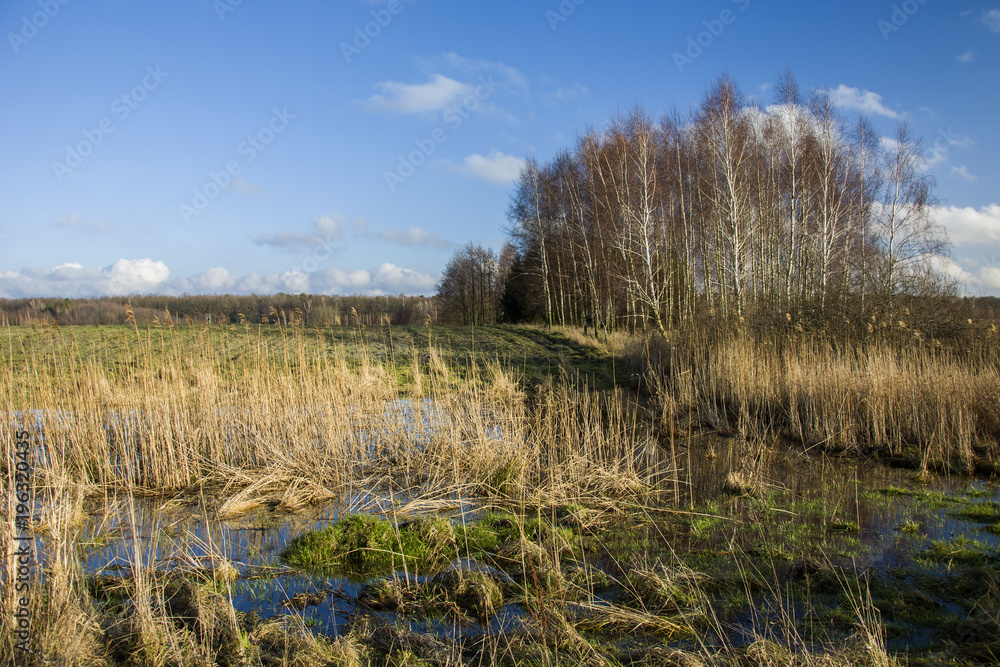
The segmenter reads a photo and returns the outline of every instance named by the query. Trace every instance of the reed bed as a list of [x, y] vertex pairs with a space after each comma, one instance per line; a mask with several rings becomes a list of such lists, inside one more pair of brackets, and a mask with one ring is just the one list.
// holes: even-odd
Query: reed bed
[[0, 403], [6, 407], [3, 430], [26, 429], [34, 438], [40, 474], [70, 479], [91, 495], [113, 489], [150, 494], [212, 488], [232, 497], [226, 512], [276, 499], [287, 506], [348, 494], [379, 479], [399, 490], [424, 492], [444, 488], [491, 495], [561, 484], [592, 484], [594, 492], [635, 489], [647, 464], [634, 450], [642, 424], [621, 391], [597, 393], [563, 382], [541, 386], [530, 399], [517, 372], [493, 360], [473, 358], [458, 366], [446, 364], [435, 348], [411, 351], [407, 359], [377, 359], [364, 343], [350, 346], [328, 341], [310, 331], [290, 327], [279, 334], [250, 330], [222, 337], [208, 329], [120, 329], [92, 349], [78, 343], [73, 331], [51, 327], [26, 338], [8, 334], [8, 343], [0, 352]]
[[647, 381], [658, 399], [661, 424], [669, 427], [703, 425], [753, 441], [775, 435], [785, 436], [808, 447], [869, 453], [873, 452], [906, 461], [921, 469], [934, 468], [953, 472], [1000, 471], [1000, 365], [991, 357], [968, 355], [913, 339], [903, 344], [894, 341], [844, 346], [822, 336], [796, 336], [783, 341], [771, 336], [754, 337], [738, 332], [709, 337], [679, 331], [670, 340], [648, 341], [633, 356], [643, 358]]
[[[395, 516], [456, 508], [470, 498], [483, 507], [515, 508], [522, 518], [544, 519], [545, 508], [570, 507], [574, 524], [583, 527], [596, 516], [643, 513], [644, 502], [670, 505], [675, 458], [635, 397], [620, 388], [599, 391], [568, 375], [536, 381], [495, 359], [471, 356], [462, 363], [449, 363], [437, 347], [393, 351], [389, 359], [375, 355], [359, 325], [350, 346], [291, 324], [275, 332], [245, 327], [220, 331], [203, 327], [100, 330], [98, 344], [86, 344], [80, 331], [50, 327], [7, 338], [0, 350], [0, 442], [5, 450], [0, 549], [12, 554], [19, 529], [12, 519], [18, 501], [11, 454], [18, 431], [27, 431], [34, 442], [32, 528], [39, 565], [30, 587], [31, 653], [17, 653], [22, 664], [143, 665], [367, 665], [552, 664], [803, 665], [892, 664], [870, 595], [851, 598], [858, 628], [856, 641], [833, 647], [806, 646], [797, 636], [792, 615], [781, 616], [781, 629], [764, 617], [739, 648], [728, 642], [729, 620], [717, 617], [708, 601], [712, 584], [678, 565], [637, 565], [619, 581], [628, 601], [611, 604], [596, 594], [589, 563], [572, 561], [576, 545], [522, 535], [498, 553], [523, 568], [522, 623], [459, 641], [361, 614], [335, 640], [317, 635], [295, 614], [261, 623], [233, 607], [232, 566], [223, 558], [176, 554], [190, 565], [168, 572], [135, 542], [122, 578], [85, 577], [78, 546], [85, 503], [103, 498], [139, 530], [131, 500], [147, 493], [175, 499], [208, 496], [217, 517], [237, 517], [264, 507], [292, 513], [310, 503], [367, 495], [370, 504], [355, 510], [387, 509]], [[907, 453], [915, 446], [925, 464], [971, 467], [995, 451], [997, 432], [990, 421], [1000, 378], [989, 364], [974, 365], [943, 352], [886, 348], [846, 350], [813, 340], [782, 346], [736, 336], [721, 341], [683, 340], [644, 344], [645, 381], [672, 436], [685, 419], [741, 434], [751, 443], [781, 431], [808, 444]], [[16, 654], [13, 615], [20, 597], [9, 558], [0, 579], [0, 662]], [[599, 344], [608, 354], [629, 354], [621, 337]], [[623, 635], [637, 640], [618, 647], [606, 636]], [[779, 608], [785, 591], [767, 591]], [[213, 553], [213, 545], [198, 544], [198, 553]], [[748, 586], [756, 575], [740, 572]]]

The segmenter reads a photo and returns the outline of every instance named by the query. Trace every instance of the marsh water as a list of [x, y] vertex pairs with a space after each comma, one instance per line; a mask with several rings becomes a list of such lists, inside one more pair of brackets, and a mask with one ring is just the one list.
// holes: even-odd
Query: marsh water
[[[632, 528], [628, 559], [616, 557], [614, 540], [609, 538], [604, 555], [591, 557], [596, 567], [613, 568], [615, 563], [735, 554], [788, 564], [774, 572], [787, 572], [805, 559], [824, 560], [858, 573], [886, 573], [912, 560], [936, 543], [974, 545], [986, 553], [997, 553], [1000, 537], [955, 508], [1000, 503], [1000, 486], [984, 480], [932, 475], [918, 481], [914, 472], [852, 457], [838, 457], [777, 446], [759, 453], [754, 463], [752, 489], [747, 493], [733, 492], [731, 472], [746, 470], [745, 443], [705, 434], [677, 444], [671, 456], [675, 466], [664, 485], [673, 497], [660, 512], [653, 508], [642, 523]], [[209, 496], [130, 500], [102, 499], [91, 506], [78, 543], [86, 573], [99, 577], [127, 576], [134, 563], [153, 564], [159, 570], [217, 569], [224, 562], [235, 567], [239, 576], [225, 589], [237, 609], [263, 618], [290, 613], [302, 614], [314, 629], [335, 636], [364, 605], [358, 599], [364, 582], [352, 578], [299, 571], [282, 562], [280, 554], [295, 536], [324, 527], [351, 513], [383, 514], [399, 522], [413, 515], [404, 498], [362, 494], [291, 513], [265, 507], [234, 518], [220, 518], [218, 510], [225, 498]], [[457, 520], [471, 521], [481, 508], [474, 502], [456, 497], [437, 502], [435, 512]], [[510, 603], [492, 619], [492, 629], [518, 623], [524, 612]]]

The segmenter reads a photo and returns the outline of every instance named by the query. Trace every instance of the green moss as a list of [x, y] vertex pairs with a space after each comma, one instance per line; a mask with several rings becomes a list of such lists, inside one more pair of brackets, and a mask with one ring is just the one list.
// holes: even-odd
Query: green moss
[[841, 522], [843, 521], [832, 521], [826, 524], [826, 528], [827, 532], [834, 533], [856, 533], [860, 532], [860, 528], [857, 522], [851, 521]]
[[487, 514], [471, 524], [460, 524], [455, 527], [456, 539], [460, 549], [474, 556], [494, 553], [504, 544], [516, 538], [520, 534], [515, 516], [505, 513], [495, 512]]
[[949, 512], [949, 515], [959, 519], [982, 524], [989, 524], [1000, 523], [1000, 503], [994, 502], [967, 502]]
[[573, 553], [578, 540], [572, 528], [555, 525], [538, 517], [521, 518], [500, 512], [488, 514], [471, 524], [455, 524], [443, 518], [424, 518], [405, 522], [397, 528], [388, 519], [366, 515], [353, 515], [320, 530], [304, 534], [292, 541], [282, 554], [282, 559], [293, 565], [310, 569], [334, 569], [358, 576], [365, 576], [388, 572], [411, 564], [432, 569], [448, 563], [458, 556], [495, 556], [507, 545], [527, 542], [554, 554], [567, 555]]
[[912, 499], [915, 504], [932, 509], [939, 509], [963, 502], [962, 498], [954, 497], [937, 492], [909, 490], [891, 486], [862, 494], [866, 499], [874, 500], [906, 497]]
[[449, 560], [455, 556], [455, 532], [449, 521], [438, 519], [421, 519], [409, 522], [397, 528], [388, 519], [367, 515], [351, 515], [323, 529], [301, 535], [291, 542], [282, 554], [282, 558], [290, 564], [311, 569], [341, 569], [359, 575], [364, 575], [396, 569], [410, 563], [432, 565]]
[[983, 543], [965, 538], [956, 538], [949, 541], [932, 541], [929, 547], [920, 553], [920, 558], [927, 561], [954, 566], [980, 566], [985, 564], [989, 561], [990, 555], [988, 547]]

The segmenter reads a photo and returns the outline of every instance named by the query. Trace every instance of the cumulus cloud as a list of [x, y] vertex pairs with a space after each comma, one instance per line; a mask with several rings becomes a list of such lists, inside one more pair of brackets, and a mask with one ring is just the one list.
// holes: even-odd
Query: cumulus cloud
[[253, 272], [243, 276], [232, 275], [226, 268], [216, 267], [190, 277], [172, 282], [167, 293], [177, 294], [181, 293], [198, 294], [271, 294], [279, 292], [294, 293], [310, 292], [309, 277], [300, 271], [289, 271], [265, 274]]
[[391, 294], [428, 295], [434, 293], [437, 277], [425, 274], [389, 263], [384, 263], [373, 270], [346, 270], [335, 268], [327, 269], [311, 274], [311, 283], [316, 293], [327, 293], [376, 295]]
[[256, 245], [276, 248], [291, 252], [296, 252], [313, 248], [328, 247], [335, 241], [343, 239], [347, 234], [356, 238], [366, 236], [368, 232], [368, 222], [361, 217], [349, 222], [343, 214], [335, 213], [330, 215], [318, 218], [313, 221], [309, 230], [305, 232], [300, 232], [284, 230], [271, 234], [258, 235], [249, 239]]
[[953, 206], [945, 207], [935, 207], [933, 214], [938, 223], [946, 229], [952, 242], [957, 246], [967, 245], [982, 248], [989, 246], [1000, 247], [1000, 204], [994, 204], [979, 209], [968, 207], [962, 208]]
[[965, 64], [974, 62], [975, 58], [973, 51], [967, 51], [960, 55], [956, 58], [957, 62]]
[[462, 99], [475, 94], [475, 87], [435, 73], [428, 82], [421, 84], [408, 84], [392, 81], [381, 82], [375, 85], [383, 92], [366, 99], [365, 106], [370, 110], [401, 114], [423, 114], [442, 111]]
[[163, 262], [150, 259], [121, 259], [109, 266], [100, 268], [88, 268], [78, 263], [65, 263], [48, 270], [25, 268], [18, 272], [6, 271], [0, 273], [0, 297], [7, 298], [42, 297], [67, 297], [71, 298], [110, 295], [142, 294], [162, 291], [171, 272]]
[[860, 111], [864, 113], [884, 116], [895, 119], [900, 119], [905, 116], [890, 109], [884, 105], [882, 96], [876, 93], [841, 84], [835, 89], [827, 91], [834, 104], [840, 108]]
[[378, 295], [389, 294], [428, 295], [434, 293], [438, 277], [388, 263], [369, 269], [329, 268], [308, 273], [298, 270], [269, 273], [254, 272], [244, 275], [236, 275], [223, 267], [213, 267], [189, 277], [170, 278], [170, 272], [162, 262], [145, 259], [134, 260], [120, 259], [111, 266], [100, 268], [88, 268], [78, 263], [65, 263], [48, 270], [25, 268], [19, 271], [0, 270], [0, 298], [58, 297], [83, 298], [111, 295], [150, 294], [176, 295], [183, 294], [273, 294], [277, 292]]
[[451, 165], [454, 170], [465, 175], [497, 184], [506, 185], [516, 181], [525, 163], [523, 159], [494, 150], [487, 156], [475, 154], [466, 157], [462, 165]]
[[1000, 267], [980, 264], [970, 268], [964, 267], [953, 259], [948, 257], [932, 257], [931, 262], [932, 267], [942, 276], [958, 283], [963, 293], [970, 296], [985, 295], [1000, 295]]
[[377, 237], [383, 240], [410, 247], [431, 246], [443, 249], [453, 247], [452, 243], [443, 239], [436, 233], [425, 230], [419, 227], [411, 227], [406, 230], [382, 230], [377, 233]]
[[169, 270], [163, 262], [147, 259], [134, 260], [120, 259], [110, 267], [109, 276], [109, 293], [113, 295], [121, 295], [135, 293], [148, 293], [166, 281], [170, 274]]

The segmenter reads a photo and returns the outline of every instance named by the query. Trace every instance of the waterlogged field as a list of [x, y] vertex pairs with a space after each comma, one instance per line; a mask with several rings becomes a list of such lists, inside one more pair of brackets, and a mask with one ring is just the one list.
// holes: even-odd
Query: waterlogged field
[[[761, 370], [769, 359], [752, 346], [726, 356], [626, 337], [597, 341], [575, 331], [525, 328], [234, 327], [10, 328], [3, 332], [4, 523], [0, 535], [9, 555], [23, 537], [34, 547], [29, 594], [16, 591], [17, 571], [9, 558], [3, 573], [3, 631], [0, 653], [23, 664], [434, 665], [676, 664], [995, 664], [1000, 656], [1000, 488], [994, 476], [988, 401], [973, 393], [967, 423], [948, 412], [960, 400], [943, 389], [959, 361], [871, 352], [867, 363], [895, 363], [916, 387], [937, 388], [939, 403], [887, 403], [883, 414], [834, 439], [814, 435], [830, 424], [808, 390], [846, 360], [809, 348], [788, 354], [769, 381]], [[15, 439], [26, 431], [32, 443], [30, 511], [26, 526], [16, 523]], [[921, 440], [921, 416], [936, 409], [940, 428], [969, 436], [963, 444]], [[964, 370], [987, 392], [997, 372], [984, 360]], [[862, 373], [853, 374], [860, 402], [877, 402]], [[30, 617], [25, 652], [14, 613], [24, 607]], [[684, 363], [705, 358], [718, 377]]]

